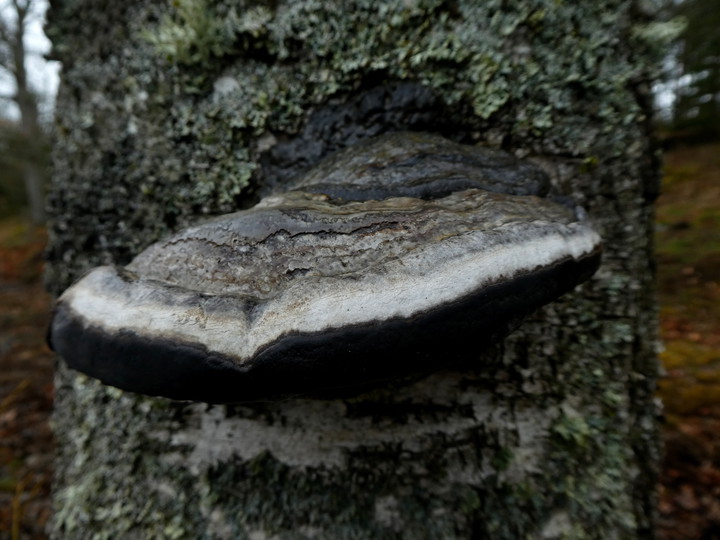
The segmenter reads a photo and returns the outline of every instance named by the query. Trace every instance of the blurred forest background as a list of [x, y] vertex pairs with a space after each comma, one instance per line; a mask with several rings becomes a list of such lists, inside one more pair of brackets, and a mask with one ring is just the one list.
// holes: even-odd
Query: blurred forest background
[[662, 81], [657, 89], [665, 95], [659, 96], [661, 127], [668, 138], [700, 143], [720, 138], [720, 0], [679, 0], [667, 8], [666, 19], [677, 21], [683, 28], [678, 38], [669, 50]]
[[[661, 357], [666, 370], [658, 391], [665, 404], [664, 442], [667, 450], [661, 479], [659, 539], [720, 539], [720, 0], [669, 0], [661, 16], [678, 35], [669, 48], [656, 90], [658, 135], [665, 150], [663, 189], [657, 207], [656, 242], [661, 331], [664, 347]], [[52, 471], [52, 437], [48, 422], [52, 401], [52, 356], [43, 343], [50, 303], [41, 283], [45, 238], [44, 188], [49, 180], [55, 71], [41, 27], [47, 0], [0, 0], [0, 538], [45, 538], [44, 527], [50, 514], [49, 496]]]
[[54, 88], [42, 84], [46, 81], [38, 71], [51, 69], [41, 55], [47, 50], [41, 31], [45, 7], [44, 0], [3, 0], [0, 4], [0, 218], [15, 216], [27, 217], [35, 224], [42, 224], [45, 218], [44, 199], [44, 190], [49, 174], [50, 131]]

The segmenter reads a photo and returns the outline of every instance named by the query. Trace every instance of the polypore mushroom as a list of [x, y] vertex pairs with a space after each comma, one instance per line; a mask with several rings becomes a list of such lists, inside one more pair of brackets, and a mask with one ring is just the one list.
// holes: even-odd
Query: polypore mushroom
[[291, 191], [265, 198], [256, 207], [193, 226], [147, 248], [126, 267], [102, 266], [91, 271], [59, 297], [51, 326], [51, 343], [71, 367], [122, 389], [153, 395], [210, 402], [232, 402], [317, 393], [446, 368], [450, 359], [461, 360], [476, 356], [481, 347], [505, 336], [523, 317], [592, 276], [600, 261], [600, 239], [580, 211], [528, 193], [544, 193], [548, 181], [540, 170], [497, 151], [458, 145], [435, 136], [403, 133], [380, 137], [334, 156], [299, 180]]

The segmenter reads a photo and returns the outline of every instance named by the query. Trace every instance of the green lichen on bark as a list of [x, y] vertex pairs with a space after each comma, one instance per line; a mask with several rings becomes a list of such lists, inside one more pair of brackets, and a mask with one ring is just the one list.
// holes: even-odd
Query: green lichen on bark
[[[625, 133], [637, 129], [637, 119], [644, 114], [624, 89], [644, 75], [642, 63], [631, 62], [624, 50], [633, 39], [633, 27], [616, 24], [626, 18], [632, 4], [620, 1], [572, 6], [541, 1], [527, 2], [512, 8], [499, 1], [467, 4], [434, 0], [400, 3], [359, 0], [351, 4], [308, 1], [271, 6], [199, 0], [186, 0], [176, 3], [131, 3], [118, 10], [114, 31], [95, 36], [89, 49], [74, 17], [88, 9], [79, 0], [56, 3], [57, 20], [50, 28], [57, 58], [65, 61], [68, 81], [60, 98], [68, 112], [59, 119], [72, 155], [61, 148], [56, 159], [58, 174], [82, 171], [84, 179], [50, 198], [57, 216], [91, 213], [100, 214], [83, 228], [73, 223], [73, 242], [59, 234], [52, 246], [56, 256], [71, 262], [66, 271], [51, 266], [51, 281], [56, 292], [89, 266], [82, 260], [125, 262], [143, 247], [194, 215], [227, 212], [248, 201], [257, 178], [258, 137], [269, 132], [284, 137], [298, 132], [307, 111], [335, 97], [361, 90], [377, 81], [412, 80], [432, 89], [455, 115], [455, 123], [478, 131], [475, 137], [512, 145], [517, 151], [585, 157], [626, 151]], [[78, 51], [99, 52], [98, 61], [78, 62]], [[98, 181], [108, 185], [105, 191], [94, 190]], [[639, 132], [627, 140], [643, 140]], [[111, 26], [107, 19], [95, 27]]]
[[[418, 538], [651, 538], [657, 456], [653, 394], [655, 375], [650, 202], [656, 190], [657, 168], [648, 129], [648, 78], [658, 57], [647, 7], [636, 1], [570, 2], [542, 0], [514, 3], [434, 0], [325, 2], [136, 1], [98, 6], [87, 0], [54, 0], [48, 29], [64, 71], [58, 102], [48, 283], [56, 294], [87, 269], [100, 263], [125, 263], [147, 245], [177, 226], [252, 203], [257, 191], [278, 182], [264, 158], [289, 141], [334, 141], [287, 167], [298, 173], [329, 151], [381, 130], [426, 129], [469, 142], [501, 146], [538, 162], [551, 174], [554, 193], [574, 197], [592, 216], [606, 240], [603, 268], [590, 283], [540, 312], [475, 367], [350, 400], [215, 407], [174, 403], [123, 393], [61, 369], [55, 424], [59, 446], [54, 528], [57, 538], [403, 538], [406, 530]], [[437, 100], [401, 115], [383, 115], [389, 99], [368, 102], [374, 87], [405, 83], [427, 90]], [[282, 447], [300, 447], [306, 462]], [[370, 434], [365, 442], [352, 438], [354, 431]]]

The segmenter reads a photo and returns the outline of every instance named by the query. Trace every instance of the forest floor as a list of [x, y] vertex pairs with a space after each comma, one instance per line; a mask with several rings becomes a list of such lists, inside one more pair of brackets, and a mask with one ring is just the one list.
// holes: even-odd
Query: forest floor
[[[656, 236], [661, 333], [665, 349], [661, 356], [666, 372], [660, 383], [659, 393], [665, 404], [663, 435], [666, 451], [661, 475], [658, 540], [720, 540], [720, 143], [696, 147], [675, 149], [666, 155], [663, 194], [658, 202]], [[46, 236], [42, 229], [33, 228], [17, 219], [0, 220], [0, 540], [42, 539], [50, 513], [53, 443], [49, 422], [53, 396], [53, 356], [45, 344], [45, 333], [49, 316], [49, 298], [42, 286], [42, 254]]]
[[664, 426], [665, 458], [661, 476], [659, 540], [682, 539], [720, 540], [720, 143], [674, 149], [665, 155], [663, 191], [657, 206], [656, 251], [661, 334], [665, 351], [660, 355], [666, 372], [660, 383], [659, 393], [665, 405], [665, 422]]
[[50, 299], [42, 286], [43, 252], [46, 240], [44, 229], [32, 227], [18, 219], [0, 220], [0, 540], [36, 539], [45, 538], [45, 527], [50, 515], [50, 489], [52, 476], [53, 440], [49, 422], [53, 399], [53, 356], [45, 344], [45, 334], [48, 324]]

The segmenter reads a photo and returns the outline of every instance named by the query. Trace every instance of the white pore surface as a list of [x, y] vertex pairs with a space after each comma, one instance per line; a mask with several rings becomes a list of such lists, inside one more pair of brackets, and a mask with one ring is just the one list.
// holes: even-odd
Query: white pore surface
[[314, 333], [359, 324], [396, 318], [408, 318], [465, 296], [491, 283], [510, 280], [515, 276], [570, 258], [577, 259], [596, 249], [600, 242], [599, 236], [583, 222], [566, 225], [550, 224], [551, 232], [539, 235], [537, 230], [521, 234], [513, 232], [512, 241], [489, 248], [486, 233], [475, 231], [447, 238], [437, 243], [414, 250], [402, 258], [383, 264], [381, 268], [358, 274], [298, 279], [254, 311], [252, 319], [242, 310], [244, 302], [237, 300], [238, 311], [211, 309], [207, 297], [175, 287], [169, 288], [152, 280], [122, 281], [112, 267], [101, 267], [94, 270], [64, 294], [60, 299], [89, 324], [110, 333], [128, 330], [147, 337], [202, 344], [210, 351], [226, 355], [241, 363], [246, 362], [262, 347], [289, 333]]

